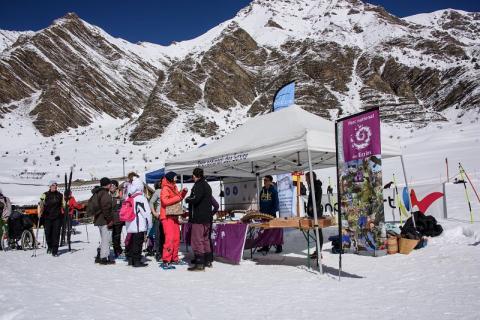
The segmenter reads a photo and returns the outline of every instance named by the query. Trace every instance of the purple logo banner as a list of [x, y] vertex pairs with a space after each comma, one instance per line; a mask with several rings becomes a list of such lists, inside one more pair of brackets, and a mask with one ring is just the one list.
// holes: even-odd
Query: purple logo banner
[[338, 162], [339, 194], [340, 206], [343, 218], [345, 230], [342, 231], [349, 234], [356, 240], [352, 243], [356, 252], [367, 252], [371, 255], [381, 254], [385, 249], [386, 240], [385, 236], [382, 173], [382, 168], [379, 109], [376, 109], [337, 121], [337, 136], [336, 141], [338, 149]]
[[380, 125], [379, 110], [377, 109], [370, 112], [361, 114], [343, 121], [343, 144], [344, 158], [345, 162], [363, 159], [373, 155], [381, 154]]

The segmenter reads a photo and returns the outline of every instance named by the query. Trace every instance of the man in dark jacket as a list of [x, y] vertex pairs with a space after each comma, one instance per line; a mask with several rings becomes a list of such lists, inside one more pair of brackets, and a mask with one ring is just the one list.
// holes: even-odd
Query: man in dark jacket
[[108, 264], [114, 264], [115, 262], [108, 259], [110, 254], [110, 249], [111, 231], [110, 229], [113, 225], [112, 198], [109, 191], [111, 184], [111, 180], [105, 177], [100, 180], [100, 187], [95, 187], [92, 191], [92, 197], [96, 197], [92, 203], [96, 205], [94, 211], [94, 225], [98, 227], [100, 232], [101, 241], [95, 262], [105, 265]]
[[[271, 216], [276, 217], [276, 213], [279, 209], [279, 202], [278, 193], [273, 183], [273, 177], [270, 175], [266, 175], [263, 180], [264, 181], [264, 185], [259, 195], [260, 203], [260, 212], [271, 215]], [[258, 250], [258, 252], [263, 252], [267, 253], [270, 249], [269, 246], [265, 246]], [[275, 253], [282, 253], [282, 245], [277, 245]]]
[[189, 205], [190, 216], [189, 220], [192, 224], [191, 237], [191, 245], [195, 255], [195, 265], [187, 269], [190, 271], [203, 271], [205, 267], [205, 260], [209, 261], [209, 257], [211, 253], [210, 239], [209, 238], [212, 219], [212, 192], [211, 188], [205, 179], [203, 169], [199, 168], [195, 168], [193, 171], [193, 178], [195, 182], [190, 195], [186, 200]]
[[[323, 215], [323, 208], [321, 204], [322, 198], [322, 182], [317, 179], [315, 172], [312, 172], [314, 186], [315, 192], [315, 203], [317, 211], [317, 218], [321, 218]], [[308, 171], [305, 176], [308, 186], [309, 193], [308, 197], [307, 208], [307, 214], [310, 218], [314, 219], [314, 213], [312, 195], [312, 190], [310, 177], [310, 173]], [[323, 233], [321, 227], [319, 230], [319, 235], [320, 251], [322, 250], [323, 244]], [[316, 259], [318, 254], [316, 250], [310, 257], [313, 259]]]
[[114, 222], [112, 228], [112, 240], [114, 251], [114, 255], [117, 259], [123, 252], [121, 245], [121, 234], [123, 226], [124, 226], [124, 222], [120, 221], [119, 214], [123, 200], [122, 199], [119, 190], [118, 191], [119, 184], [117, 180], [111, 180], [110, 193], [112, 200], [112, 206], [113, 220]]
[[266, 175], [264, 178], [264, 185], [260, 193], [260, 212], [271, 215], [271, 216], [276, 217], [276, 213], [279, 209], [279, 204], [278, 193], [273, 184], [273, 177], [270, 175]]
[[43, 215], [45, 236], [47, 244], [47, 253], [52, 254], [52, 256], [58, 256], [58, 250], [63, 219], [63, 195], [57, 191], [57, 184], [54, 180], [49, 183], [49, 191], [43, 193], [40, 199], [39, 207], [41, 208], [41, 215]]

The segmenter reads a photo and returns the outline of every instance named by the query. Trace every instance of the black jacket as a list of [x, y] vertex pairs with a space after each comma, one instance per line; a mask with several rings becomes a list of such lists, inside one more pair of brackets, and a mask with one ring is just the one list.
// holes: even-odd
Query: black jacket
[[43, 215], [45, 219], [56, 219], [61, 217], [62, 215], [63, 200], [63, 196], [60, 192], [56, 191], [54, 192], [48, 191], [43, 194], [42, 198], [43, 204]]
[[92, 197], [96, 197], [95, 202], [94, 225], [97, 226], [101, 226], [109, 224], [113, 220], [112, 203], [112, 197], [108, 189], [101, 187], [95, 187], [92, 191], [93, 194]]
[[[319, 180], [314, 180], [315, 193], [315, 197], [317, 210], [317, 216], [320, 217], [323, 215], [322, 204], [321, 206], [322, 194], [322, 182]], [[307, 207], [307, 215], [312, 218], [314, 217], [313, 204], [311, 190], [309, 190], [309, 193]]]
[[189, 204], [189, 209], [190, 215], [189, 222], [199, 224], [212, 223], [212, 192], [211, 188], [204, 178], [202, 178], [195, 183], [192, 189], [189, 197], [187, 197], [185, 201]]

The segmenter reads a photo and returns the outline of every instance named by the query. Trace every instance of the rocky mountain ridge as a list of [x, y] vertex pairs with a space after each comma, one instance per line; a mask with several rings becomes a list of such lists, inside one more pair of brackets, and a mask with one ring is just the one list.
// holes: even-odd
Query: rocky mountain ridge
[[180, 121], [185, 130], [197, 133], [204, 137], [214, 137], [231, 129], [232, 125], [218, 120], [236, 108], [244, 109], [250, 117], [268, 111], [275, 91], [289, 81], [296, 80], [296, 102], [305, 109], [329, 119], [375, 106], [381, 107], [383, 121], [421, 126], [432, 121], [445, 121], [444, 111], [451, 108], [463, 110], [478, 109], [480, 105], [480, 69], [478, 60], [480, 53], [480, 13], [471, 13], [455, 10], [446, 10], [399, 19], [380, 7], [354, 0], [255, 0], [234, 17], [195, 39], [173, 44], [167, 47], [146, 43], [134, 44], [112, 37], [99, 28], [87, 23], [74, 14], [68, 14], [45, 29], [32, 33], [16, 34], [0, 31], [0, 125], [6, 126], [10, 114], [22, 104], [29, 104], [25, 114], [42, 135], [51, 136], [70, 129], [90, 125], [103, 115], [119, 119], [130, 119], [124, 134], [133, 141], [146, 141], [160, 137], [172, 123]]

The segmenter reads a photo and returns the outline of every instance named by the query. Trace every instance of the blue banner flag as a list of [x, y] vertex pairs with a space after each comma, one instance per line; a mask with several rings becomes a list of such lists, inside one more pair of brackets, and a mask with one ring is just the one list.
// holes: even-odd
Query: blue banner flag
[[273, 107], [273, 111], [276, 111], [294, 104], [295, 100], [295, 82], [293, 81], [280, 88], [277, 92], [274, 97]]

